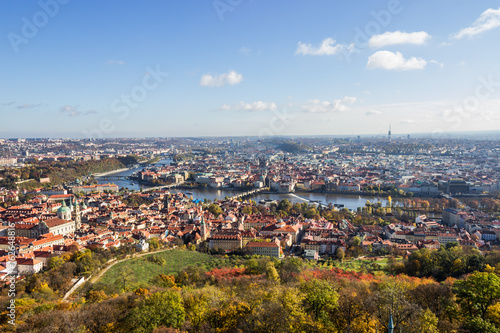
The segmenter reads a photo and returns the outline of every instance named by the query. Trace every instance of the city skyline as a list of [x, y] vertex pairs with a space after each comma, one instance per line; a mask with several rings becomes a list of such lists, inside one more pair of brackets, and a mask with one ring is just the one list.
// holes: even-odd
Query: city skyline
[[187, 3], [137, 3], [129, 1], [84, 4], [72, 1], [47, 0], [33, 3], [3, 2], [0, 7], [6, 18], [1, 23], [2, 84], [0, 137], [68, 137], [72, 138], [131, 137], [359, 135], [386, 135], [391, 122], [393, 136], [417, 133], [434, 133], [497, 130], [500, 124], [500, 81], [497, 42], [500, 32], [500, 6], [491, 0], [478, 3], [443, 1], [431, 4], [408, 1], [375, 1], [363, 4], [291, 1], [284, 3], [266, 3], [262, 1], [211, 1], [191, 6]]

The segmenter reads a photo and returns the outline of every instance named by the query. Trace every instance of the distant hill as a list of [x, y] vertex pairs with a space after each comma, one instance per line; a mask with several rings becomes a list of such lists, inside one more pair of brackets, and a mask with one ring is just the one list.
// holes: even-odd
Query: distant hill
[[297, 153], [304, 153], [310, 151], [312, 148], [310, 146], [300, 143], [293, 141], [288, 141], [278, 145], [277, 148], [285, 152], [296, 154]]

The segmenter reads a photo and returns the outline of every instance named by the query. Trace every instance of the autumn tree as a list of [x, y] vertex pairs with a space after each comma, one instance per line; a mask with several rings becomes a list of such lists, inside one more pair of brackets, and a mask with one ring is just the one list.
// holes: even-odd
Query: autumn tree
[[280, 265], [279, 269], [279, 273], [281, 281], [285, 283], [295, 280], [300, 272], [301, 272], [304, 265], [302, 259], [295, 257], [290, 257], [283, 260]]
[[118, 271], [118, 275], [117, 280], [120, 284], [123, 290], [126, 290], [127, 284], [133, 281], [135, 277], [134, 278], [134, 273], [132, 269], [127, 266], [122, 266]]
[[[365, 283], [357, 281], [345, 281], [339, 291], [339, 295], [338, 306], [335, 310], [332, 320], [338, 332], [370, 332], [371, 315], [368, 311], [364, 303], [368, 297], [369, 291]], [[361, 322], [366, 323], [365, 327], [359, 327]]]
[[500, 277], [493, 273], [481, 272], [475, 272], [463, 280], [457, 280], [454, 285], [453, 291], [456, 295], [459, 303], [465, 315], [471, 318], [478, 317], [484, 319], [489, 306], [500, 297]]
[[266, 278], [274, 284], [279, 284], [280, 280], [279, 275], [273, 263], [272, 262], [268, 262], [266, 266]]
[[167, 291], [156, 293], [148, 297], [132, 310], [128, 317], [128, 322], [132, 332], [149, 332], [161, 326], [179, 328], [183, 325], [185, 318], [185, 311], [182, 303], [182, 299], [178, 293], [173, 291], [167, 290]]
[[392, 313], [394, 324], [396, 329], [402, 329], [405, 331], [416, 324], [419, 319], [420, 307], [410, 299], [409, 291], [412, 286], [410, 282], [403, 278], [397, 277], [387, 277], [379, 283], [375, 284], [373, 290], [367, 300], [366, 305], [367, 310], [371, 312], [374, 316], [378, 318], [380, 324], [386, 329], [390, 314]]
[[301, 284], [300, 289], [304, 294], [304, 304], [307, 311], [313, 314], [315, 319], [326, 323], [330, 321], [330, 315], [338, 304], [339, 295], [328, 281], [317, 279], [312, 279]]
[[218, 216], [222, 213], [222, 209], [216, 204], [212, 204], [208, 207], [208, 211], [212, 214], [217, 217]]

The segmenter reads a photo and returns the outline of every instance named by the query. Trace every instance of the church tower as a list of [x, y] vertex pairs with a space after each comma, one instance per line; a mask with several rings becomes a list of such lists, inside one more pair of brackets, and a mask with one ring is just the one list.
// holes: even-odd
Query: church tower
[[206, 225], [204, 220], [204, 216], [202, 216], [200, 224], [200, 235], [203, 241], [205, 241], [207, 237], [207, 232]]
[[75, 230], [79, 230], [81, 227], [81, 217], [80, 206], [75, 197], [74, 202], [74, 210], [75, 218], [74, 216], [75, 224]]
[[171, 222], [170, 221], [170, 212], [169, 214], [170, 206], [170, 197], [167, 193], [166, 197], [166, 201], [165, 205], [167, 214], [167, 223]]

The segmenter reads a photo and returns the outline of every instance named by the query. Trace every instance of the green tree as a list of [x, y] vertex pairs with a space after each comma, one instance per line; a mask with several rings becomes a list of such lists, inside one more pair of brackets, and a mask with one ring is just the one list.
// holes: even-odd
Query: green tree
[[117, 281], [120, 283], [123, 290], [127, 290], [126, 289], [128, 283], [133, 281], [135, 277], [134, 278], [134, 273], [132, 269], [128, 266], [124, 266], [119, 269], [118, 274]]
[[129, 326], [133, 332], [149, 332], [161, 326], [180, 328], [184, 322], [185, 318], [185, 311], [182, 302], [181, 296], [176, 292], [168, 290], [167, 291], [156, 293], [148, 297], [130, 312], [128, 319]]
[[48, 266], [50, 270], [55, 269], [63, 265], [65, 262], [60, 256], [56, 256], [49, 259]]
[[213, 214], [214, 216], [218, 216], [222, 213], [222, 209], [216, 204], [211, 204], [208, 208], [209, 212]]
[[297, 278], [299, 272], [300, 273], [301, 272], [304, 265], [304, 263], [301, 258], [293, 257], [289, 257], [291, 258], [287, 258], [281, 262], [281, 264], [279, 268], [279, 273], [281, 281], [285, 283], [292, 281]]
[[307, 311], [313, 314], [316, 319], [325, 323], [329, 321], [330, 313], [334, 310], [338, 303], [339, 295], [328, 281], [316, 279], [312, 279], [301, 284], [300, 289], [305, 295], [304, 301]]
[[479, 272], [474, 272], [464, 280], [457, 280], [454, 285], [453, 292], [456, 294], [458, 301], [466, 315], [472, 318], [478, 316], [484, 319], [488, 308], [494, 301], [500, 297], [500, 277], [493, 273]]
[[479, 317], [473, 317], [475, 318], [471, 318], [467, 319], [463, 327], [467, 331], [465, 332], [476, 333], [498, 333], [500, 332], [495, 326], [495, 325], [490, 322]]
[[242, 213], [248, 215], [252, 214], [252, 207], [250, 206], [246, 206], [242, 208]]
[[277, 210], [282, 210], [287, 212], [291, 209], [292, 205], [288, 199], [284, 199], [280, 201], [277, 208], [279, 209]]

